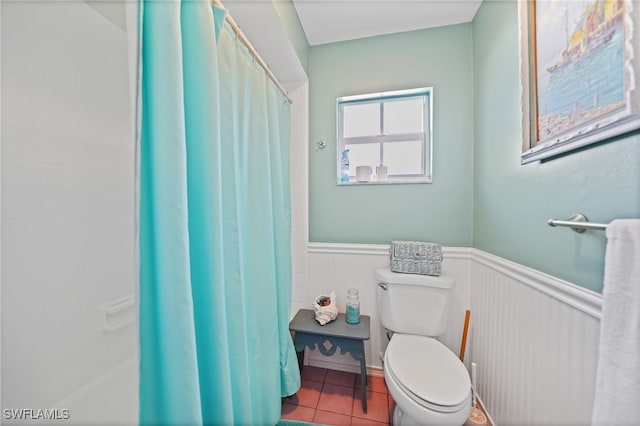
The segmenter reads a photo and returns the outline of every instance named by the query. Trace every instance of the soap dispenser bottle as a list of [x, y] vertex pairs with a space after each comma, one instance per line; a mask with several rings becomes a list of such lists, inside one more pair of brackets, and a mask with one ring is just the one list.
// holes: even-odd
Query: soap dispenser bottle
[[347, 292], [346, 307], [346, 322], [350, 324], [358, 324], [360, 321], [360, 308], [359, 293], [358, 289], [354, 288], [350, 288]]

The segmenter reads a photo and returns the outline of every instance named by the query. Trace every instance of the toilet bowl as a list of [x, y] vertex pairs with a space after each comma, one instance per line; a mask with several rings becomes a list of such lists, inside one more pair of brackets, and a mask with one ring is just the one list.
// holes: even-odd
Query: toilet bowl
[[394, 334], [385, 352], [384, 361], [384, 374], [387, 386], [396, 404], [393, 419], [393, 425], [462, 425], [467, 419], [471, 406], [471, 383], [466, 369], [462, 363], [449, 349], [433, 338], [413, 335]]
[[378, 303], [381, 325], [393, 333], [384, 355], [383, 368], [387, 386], [396, 403], [393, 416], [393, 425], [464, 425], [471, 408], [471, 382], [465, 366], [452, 351], [435, 338], [445, 333], [448, 324], [450, 301], [456, 281], [446, 274], [434, 276], [395, 273], [386, 268], [375, 271], [378, 282]]

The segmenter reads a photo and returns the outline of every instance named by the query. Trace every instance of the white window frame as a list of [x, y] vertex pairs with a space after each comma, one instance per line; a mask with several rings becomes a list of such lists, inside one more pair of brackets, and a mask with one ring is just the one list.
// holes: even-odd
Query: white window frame
[[[337, 99], [337, 185], [388, 184], [417, 183], [432, 183], [432, 142], [433, 90], [431, 86], [421, 88], [341, 97]], [[380, 147], [380, 159], [384, 164], [384, 144], [396, 142], [416, 141], [417, 140], [423, 141], [421, 162], [422, 174], [389, 174], [387, 180], [383, 181], [372, 180], [368, 182], [357, 182], [355, 176], [351, 175], [348, 182], [341, 182], [341, 154], [344, 148], [349, 145], [378, 143]], [[385, 135], [383, 127], [384, 119], [384, 100], [423, 98], [423, 132]], [[343, 106], [347, 104], [365, 104], [368, 103], [380, 103], [380, 134], [371, 136], [344, 137], [344, 121]], [[375, 167], [372, 172], [375, 174]]]

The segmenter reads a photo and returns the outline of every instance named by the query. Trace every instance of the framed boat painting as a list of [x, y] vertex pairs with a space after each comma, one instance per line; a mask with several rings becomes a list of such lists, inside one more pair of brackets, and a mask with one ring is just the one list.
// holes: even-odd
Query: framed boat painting
[[521, 101], [523, 146], [521, 160], [522, 164], [563, 155], [596, 143], [612, 140], [617, 137], [640, 129], [640, 18], [640, 3], [632, 0], [519, 0], [520, 66], [522, 97]]

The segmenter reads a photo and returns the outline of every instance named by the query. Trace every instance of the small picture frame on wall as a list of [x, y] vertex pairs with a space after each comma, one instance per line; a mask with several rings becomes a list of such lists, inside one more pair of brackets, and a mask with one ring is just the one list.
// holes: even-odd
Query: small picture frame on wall
[[640, 3], [629, 0], [518, 0], [519, 19], [522, 131], [523, 142], [521, 164], [548, 159], [626, 134], [640, 129]]

